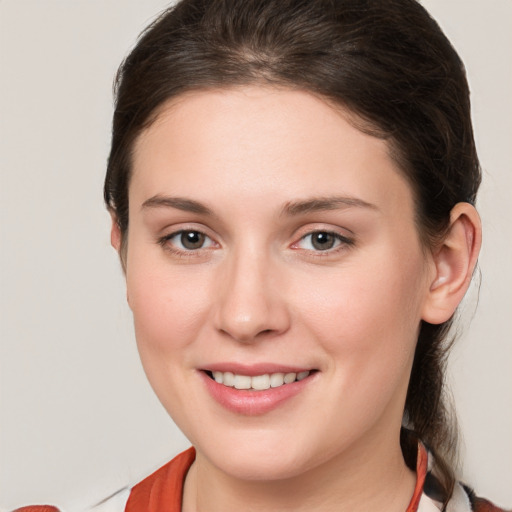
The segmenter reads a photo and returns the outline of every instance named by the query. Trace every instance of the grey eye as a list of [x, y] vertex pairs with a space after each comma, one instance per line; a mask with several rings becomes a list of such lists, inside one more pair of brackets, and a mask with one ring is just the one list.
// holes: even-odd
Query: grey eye
[[213, 247], [215, 244], [213, 240], [208, 236], [200, 231], [192, 230], [182, 230], [166, 236], [159, 242], [164, 246], [172, 247], [178, 251], [185, 252], [196, 251]]
[[179, 240], [184, 249], [193, 250], [202, 248], [205, 244], [206, 236], [202, 233], [195, 231], [183, 231], [179, 236]]
[[324, 231], [314, 231], [302, 237], [294, 247], [297, 248], [315, 252], [325, 252], [339, 248], [342, 246], [352, 246], [354, 241], [336, 232]]
[[313, 248], [320, 251], [324, 250], [328, 250], [333, 248], [338, 240], [338, 237], [331, 233], [325, 232], [317, 232], [307, 235], [311, 237], [311, 244]]

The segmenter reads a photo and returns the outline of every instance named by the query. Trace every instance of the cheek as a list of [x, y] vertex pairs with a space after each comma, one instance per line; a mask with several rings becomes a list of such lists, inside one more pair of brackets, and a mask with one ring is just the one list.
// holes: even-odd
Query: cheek
[[143, 255], [134, 253], [128, 262], [127, 271], [127, 292], [129, 304], [133, 313], [137, 342], [143, 359], [147, 356], [173, 355], [176, 349], [185, 347], [193, 341], [204, 322], [204, 316], [208, 310], [208, 293], [204, 280], [198, 273], [192, 274], [173, 269], [170, 273], [168, 266], [156, 260], [151, 261]]
[[[342, 368], [347, 378], [367, 376], [368, 381], [378, 379], [395, 381], [408, 371], [415, 347], [421, 316], [421, 305], [425, 287], [422, 276], [422, 258], [418, 255], [406, 261], [389, 255], [379, 260], [346, 267], [330, 275], [328, 279], [317, 279], [302, 287], [300, 310], [310, 332], [314, 334], [337, 367]], [[304, 289], [315, 290], [306, 294]]]
[[205, 316], [208, 311], [205, 286], [201, 287], [195, 286], [195, 279], [186, 278], [176, 271], [170, 272], [167, 265], [160, 267], [139, 260], [136, 265], [132, 259], [127, 268], [127, 287], [130, 306], [133, 312], [136, 340], [141, 362], [149, 382], [164, 407], [179, 425], [183, 422], [182, 413], [190, 409], [190, 393], [186, 383], [188, 378], [194, 373], [192, 361], [194, 353], [194, 341], [200, 337], [200, 331], [205, 324]]

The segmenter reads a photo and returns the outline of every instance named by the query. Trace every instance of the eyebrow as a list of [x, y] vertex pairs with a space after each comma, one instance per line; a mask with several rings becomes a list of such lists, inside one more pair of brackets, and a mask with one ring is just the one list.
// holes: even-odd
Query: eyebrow
[[313, 212], [334, 210], [352, 207], [364, 208], [376, 211], [379, 210], [377, 206], [367, 202], [358, 198], [333, 196], [334, 197], [324, 197], [308, 199], [308, 200], [288, 202], [284, 207], [282, 211], [282, 215], [294, 216]]
[[[353, 207], [365, 208], [378, 211], [378, 207], [361, 199], [352, 197], [336, 197], [314, 198], [298, 201], [287, 202], [281, 211], [281, 215], [294, 216], [315, 212], [342, 209]], [[209, 216], [214, 216], [212, 210], [200, 202], [187, 198], [156, 195], [143, 202], [141, 210], [152, 208], [173, 208], [188, 212]]]
[[150, 208], [173, 208], [184, 211], [204, 215], [208, 215], [213, 216], [213, 211], [203, 204], [197, 201], [185, 198], [156, 195], [143, 202], [141, 209], [144, 210]]

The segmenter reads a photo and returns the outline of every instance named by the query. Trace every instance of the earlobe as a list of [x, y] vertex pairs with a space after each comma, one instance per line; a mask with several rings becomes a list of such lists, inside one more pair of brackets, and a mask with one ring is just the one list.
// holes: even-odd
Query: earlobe
[[451, 211], [449, 228], [442, 242], [433, 255], [433, 260], [435, 272], [430, 284], [430, 288], [424, 306], [422, 320], [434, 324], [440, 324], [450, 319], [468, 289], [476, 265], [481, 243], [481, 224], [479, 216], [474, 207], [468, 203], [458, 203]]

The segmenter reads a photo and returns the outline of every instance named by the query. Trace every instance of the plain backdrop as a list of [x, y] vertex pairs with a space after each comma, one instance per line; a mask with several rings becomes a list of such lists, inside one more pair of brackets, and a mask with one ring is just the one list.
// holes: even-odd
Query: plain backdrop
[[[108, 151], [112, 108], [111, 83], [118, 65], [142, 29], [168, 3], [162, 0], [0, 0], [0, 163], [1, 167], [0, 288], [1, 299], [0, 396], [0, 508], [8, 509], [27, 503], [51, 503], [76, 511], [145, 476], [188, 445], [159, 404], [146, 381], [137, 356], [130, 313], [126, 305], [123, 279], [117, 257], [109, 244], [109, 218], [102, 203], [102, 183]], [[481, 280], [478, 309], [475, 286], [460, 322], [462, 334], [451, 360], [450, 376], [463, 434], [463, 479], [502, 506], [512, 506], [512, 163], [512, 0], [424, 0], [424, 4], [438, 20], [466, 62], [471, 87], [476, 136], [485, 178], [479, 201], [484, 228], [484, 244], [480, 260]]]

